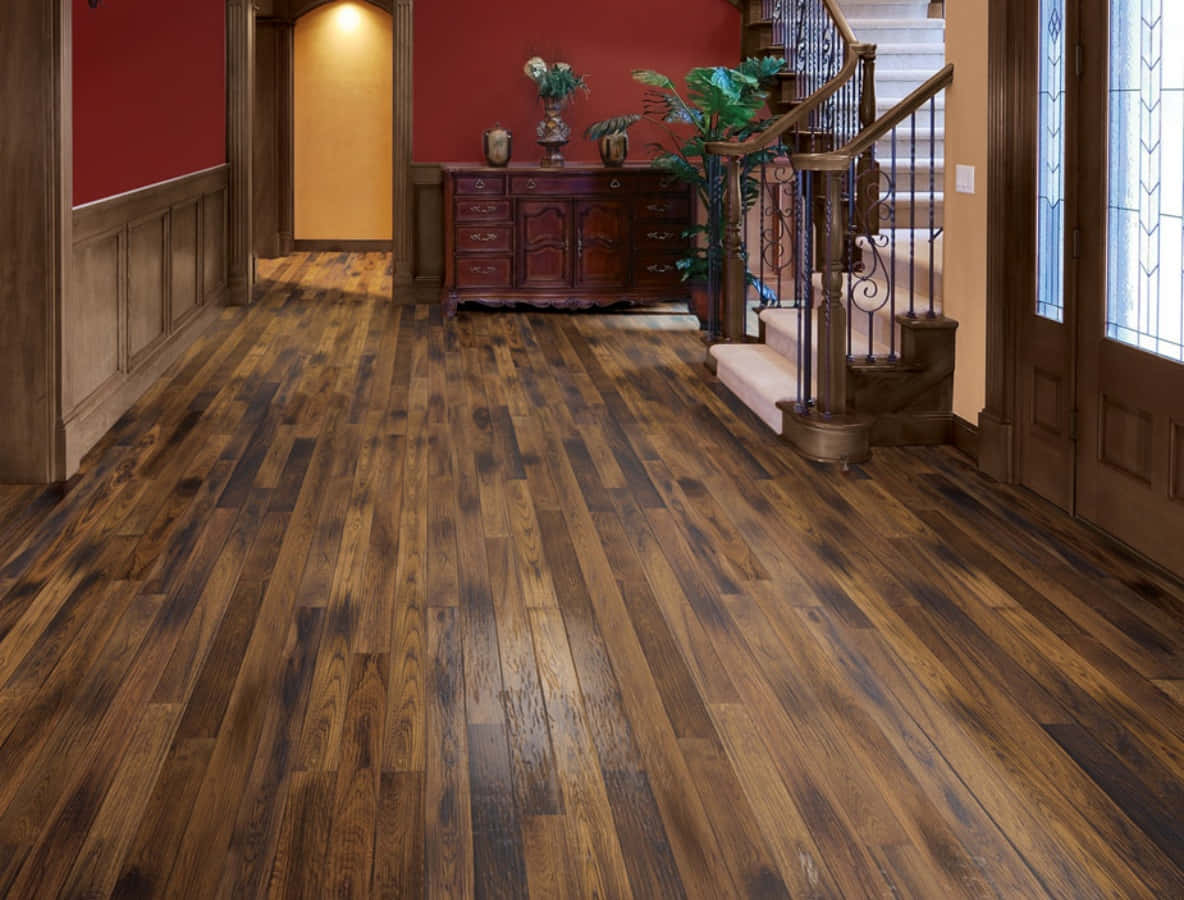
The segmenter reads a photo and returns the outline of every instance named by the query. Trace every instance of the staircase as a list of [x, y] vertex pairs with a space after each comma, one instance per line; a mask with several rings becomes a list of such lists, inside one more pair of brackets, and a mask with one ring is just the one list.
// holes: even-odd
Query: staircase
[[[746, 15], [745, 52], [786, 57], [788, 70], [770, 90], [770, 110], [779, 117], [765, 132], [742, 144], [711, 144], [723, 199], [708, 215], [721, 217], [718, 273], [711, 280], [715, 313], [707, 362], [722, 382], [766, 424], [805, 455], [816, 460], [855, 462], [867, 457], [872, 445], [943, 443], [951, 440], [955, 323], [941, 315], [941, 259], [944, 216], [944, 91], [954, 74], [944, 63], [944, 20], [929, 18], [926, 0], [751, 0]], [[739, 192], [743, 172], [756, 183]], [[773, 159], [755, 168], [750, 159]]]

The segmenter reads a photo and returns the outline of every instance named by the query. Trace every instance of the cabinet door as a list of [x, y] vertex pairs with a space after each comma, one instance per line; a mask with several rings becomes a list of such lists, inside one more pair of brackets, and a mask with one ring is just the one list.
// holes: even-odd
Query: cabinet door
[[520, 200], [518, 221], [519, 237], [518, 243], [520, 264], [518, 274], [518, 286], [527, 289], [552, 288], [569, 288], [571, 283], [571, 256], [570, 252], [571, 204], [569, 200]]
[[575, 201], [575, 224], [577, 239], [576, 274], [575, 283], [577, 288], [624, 288], [628, 282], [629, 268], [629, 233], [630, 227], [628, 209], [625, 201], [591, 199]]

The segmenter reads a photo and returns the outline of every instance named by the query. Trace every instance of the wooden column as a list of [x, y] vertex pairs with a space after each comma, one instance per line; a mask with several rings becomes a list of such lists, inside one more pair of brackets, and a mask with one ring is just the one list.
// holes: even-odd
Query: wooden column
[[846, 311], [843, 288], [845, 265], [845, 205], [842, 195], [842, 171], [823, 171], [814, 177], [823, 179], [824, 187], [821, 215], [816, 217], [816, 242], [822, 253], [822, 297], [817, 317], [818, 337], [818, 408], [824, 412], [839, 415], [847, 412]]
[[3, 311], [0, 349], [0, 481], [38, 483], [64, 478], [63, 443], [60, 421], [59, 321], [70, 273], [72, 185], [71, 86], [71, 0], [5, 0], [0, 5], [0, 307]]
[[723, 239], [724, 262], [723, 285], [723, 326], [724, 338], [729, 341], [743, 341], [746, 335], [747, 263], [744, 252], [743, 227], [742, 159], [730, 155], [725, 161], [725, 221]]
[[393, 11], [394, 93], [393, 134], [393, 243], [394, 299], [398, 302], [414, 303], [414, 210], [411, 172], [414, 122], [413, 111], [413, 52], [414, 12], [413, 0], [395, 0]]
[[253, 151], [252, 144], [254, 124], [253, 105], [255, 10], [253, 0], [227, 0], [227, 157], [230, 169], [228, 240], [228, 283], [227, 302], [233, 305], [246, 305], [251, 302], [254, 279], [253, 250]]

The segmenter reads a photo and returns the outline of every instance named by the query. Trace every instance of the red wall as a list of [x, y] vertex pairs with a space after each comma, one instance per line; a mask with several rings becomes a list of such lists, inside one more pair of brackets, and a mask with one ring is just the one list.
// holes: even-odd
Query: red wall
[[[591, 96], [578, 95], [563, 117], [573, 128], [573, 137], [564, 154], [571, 161], [598, 161], [596, 145], [582, 137], [588, 122], [641, 109], [642, 87], [630, 78], [633, 68], [657, 69], [681, 84], [686, 71], [697, 66], [737, 63], [740, 49], [740, 12], [726, 0], [600, 0], [596, 2], [539, 4], [536, 0], [458, 0], [415, 3], [415, 160], [423, 162], [468, 162], [482, 159], [481, 132], [499, 121], [514, 132], [514, 161], [535, 162], [541, 157], [534, 130], [542, 114], [534, 84], [522, 73], [523, 63], [532, 56], [566, 61], [587, 77]], [[662, 131], [643, 123], [631, 130], [631, 159], [645, 158], [645, 144], [661, 137]]]
[[225, 163], [225, 141], [225, 0], [105, 0], [99, 9], [90, 9], [86, 0], [73, 0], [74, 204], [78, 205]]

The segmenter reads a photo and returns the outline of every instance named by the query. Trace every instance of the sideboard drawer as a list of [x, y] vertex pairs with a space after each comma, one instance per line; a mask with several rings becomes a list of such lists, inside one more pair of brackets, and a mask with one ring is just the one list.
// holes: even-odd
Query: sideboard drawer
[[640, 198], [640, 218], [647, 221], [680, 220], [687, 220], [690, 215], [690, 199], [685, 193], [678, 195], [648, 195]]
[[458, 253], [478, 253], [509, 252], [512, 248], [512, 229], [508, 226], [475, 225], [458, 227], [456, 233], [456, 249]]
[[662, 223], [646, 223], [638, 228], [638, 245], [647, 249], [660, 250], [683, 250], [689, 246], [690, 239], [682, 235], [687, 228], [685, 224]]
[[662, 193], [666, 192], [685, 193], [687, 189], [687, 184], [680, 181], [673, 174], [647, 174], [639, 177], [639, 189], [644, 193]]
[[469, 174], [467, 175], [457, 175], [455, 185], [455, 192], [458, 196], [465, 195], [504, 195], [506, 191], [506, 179], [504, 175], [498, 174]]
[[457, 199], [456, 204], [456, 221], [465, 223], [472, 222], [502, 222], [511, 220], [511, 201], [504, 199]]
[[651, 253], [643, 253], [638, 257], [635, 275], [636, 282], [639, 286], [650, 287], [661, 287], [678, 288], [682, 282], [682, 275], [676, 264], [679, 257], [673, 254]]
[[562, 176], [542, 175], [518, 175], [511, 178], [510, 192], [515, 196], [553, 195], [626, 194], [635, 192], [637, 178], [622, 174], [596, 174]]
[[461, 289], [482, 288], [509, 288], [512, 283], [512, 266], [510, 257], [497, 257], [493, 258], [461, 258], [456, 261], [456, 287]]

